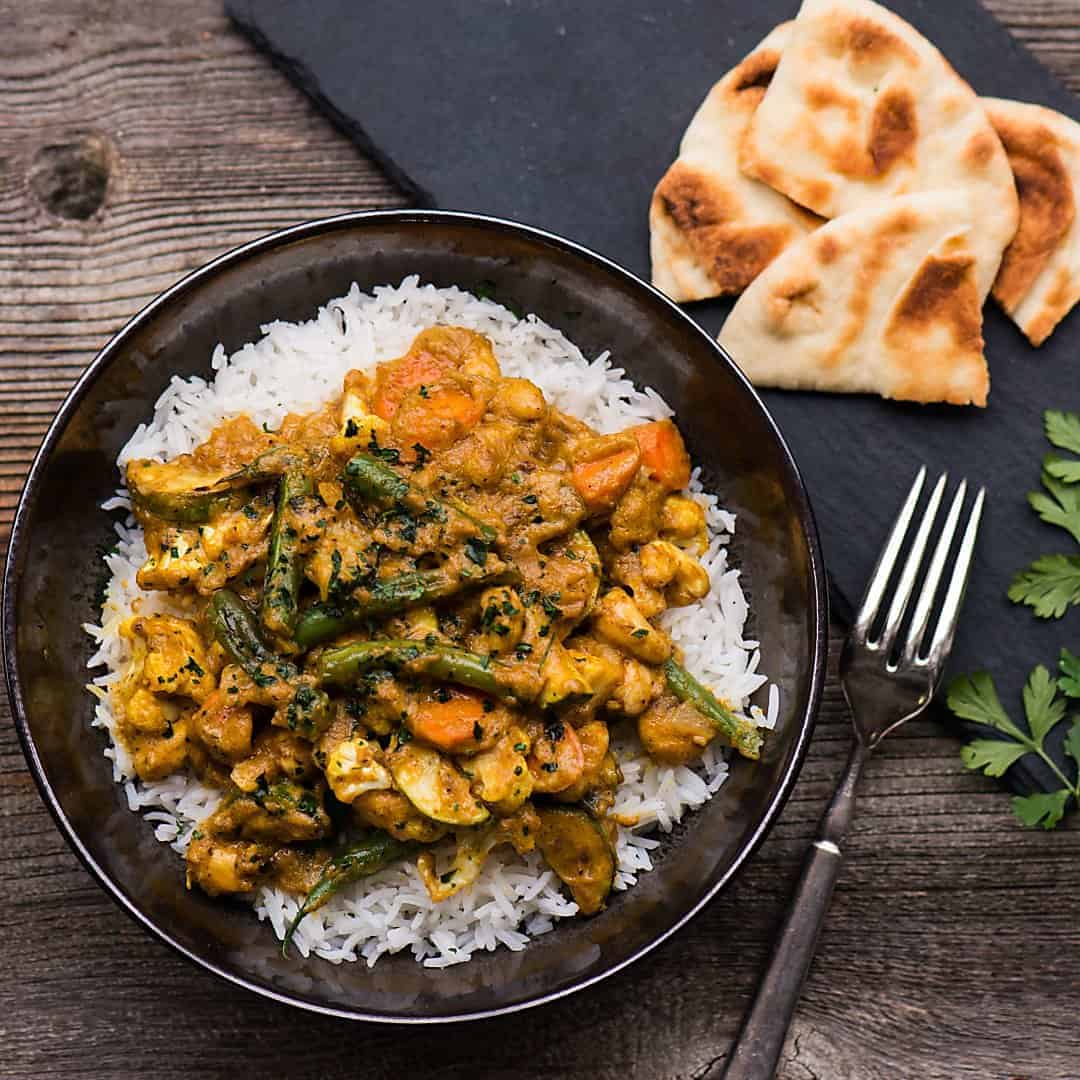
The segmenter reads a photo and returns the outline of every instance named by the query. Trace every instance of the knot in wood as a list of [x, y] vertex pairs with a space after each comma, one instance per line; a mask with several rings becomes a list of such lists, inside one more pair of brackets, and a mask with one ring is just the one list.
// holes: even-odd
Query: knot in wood
[[36, 197], [50, 213], [65, 219], [86, 220], [93, 216], [105, 202], [113, 154], [111, 145], [106, 138], [95, 133], [84, 133], [64, 142], [44, 146], [36, 153], [29, 172], [29, 184]]

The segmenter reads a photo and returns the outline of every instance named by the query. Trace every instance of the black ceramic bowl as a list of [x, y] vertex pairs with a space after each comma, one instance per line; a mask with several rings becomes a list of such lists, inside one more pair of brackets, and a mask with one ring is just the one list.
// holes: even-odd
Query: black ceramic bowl
[[[670, 936], [725, 885], [766, 833], [785, 801], [804, 757], [822, 684], [826, 649], [826, 593], [814, 521], [796, 466], [762, 403], [730, 359], [673, 303], [617, 266], [560, 238], [503, 221], [446, 213], [404, 211], [347, 215], [290, 228], [239, 248], [192, 274], [137, 315], [101, 352], [62, 405], [32, 466], [16, 515], [4, 583], [3, 622], [8, 689], [27, 762], [63, 834], [94, 876], [129, 914], [186, 956], [230, 981], [290, 1004], [345, 1017], [406, 1023], [475, 1018], [552, 1000], [620, 969]], [[656, 868], [597, 917], [568, 921], [521, 952], [478, 953], [470, 963], [440, 971], [425, 970], [407, 954], [383, 959], [375, 968], [281, 956], [278, 941], [248, 908], [184, 890], [182, 862], [126, 804], [103, 756], [104, 735], [90, 727], [93, 701], [84, 688], [91, 643], [80, 626], [96, 619], [97, 594], [105, 576], [100, 554], [113, 543], [111, 518], [98, 508], [117, 485], [116, 455], [173, 375], [207, 374], [212, 348], [221, 341], [229, 351], [259, 336], [259, 326], [276, 318], [298, 321], [357, 281], [364, 290], [414, 273], [435, 285], [492, 290], [500, 300], [561, 328], [590, 356], [607, 347], [637, 381], [656, 387], [672, 406], [706, 485], [740, 516], [732, 552], [752, 609], [749, 633], [762, 642], [762, 666], [781, 690], [781, 717], [760, 762], [737, 761], [720, 793], [664, 842]]]

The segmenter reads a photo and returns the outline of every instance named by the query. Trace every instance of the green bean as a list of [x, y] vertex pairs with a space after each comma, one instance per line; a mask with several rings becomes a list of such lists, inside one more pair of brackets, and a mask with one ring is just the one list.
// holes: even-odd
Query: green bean
[[447, 516], [454, 515], [464, 520], [486, 545], [493, 543], [497, 537], [496, 530], [474, 516], [454, 501], [436, 498], [418, 489], [397, 473], [386, 463], [366, 453], [358, 453], [351, 458], [343, 471], [343, 480], [349, 491], [362, 499], [381, 505], [399, 504], [414, 512]]
[[363, 625], [367, 620], [397, 613], [416, 605], [448, 597], [468, 587], [514, 578], [502, 561], [491, 557], [484, 567], [477, 568], [469, 577], [447, 573], [445, 569], [407, 571], [377, 582], [369, 588], [355, 590], [346, 600], [314, 604], [306, 610], [296, 626], [295, 641], [306, 649]]
[[142, 463], [132, 462], [127, 471], [127, 483], [135, 506], [162, 519], [185, 524], [201, 524], [209, 521], [218, 513], [236, 503], [234, 493], [239, 489], [274, 479], [290, 469], [297, 469], [304, 464], [304, 457], [292, 447], [285, 445], [271, 448], [258, 455], [247, 466], [210, 484], [201, 485], [185, 490], [165, 491], [142, 486], [136, 466]]
[[217, 640], [233, 660], [252, 678], [262, 678], [264, 665], [273, 665], [288, 672], [281, 677], [288, 678], [298, 673], [295, 665], [278, 657], [265, 643], [259, 633], [256, 621], [249, 609], [235, 593], [228, 589], [219, 589], [212, 596], [207, 612], [211, 627]]
[[129, 477], [128, 484], [132, 494], [132, 502], [136, 508], [161, 519], [187, 525], [204, 524], [235, 501], [233, 492], [216, 493], [141, 491], [134, 485]]
[[260, 689], [269, 691], [278, 684], [291, 690], [291, 698], [282, 701], [283, 694], [273, 692], [270, 697], [279, 705], [273, 722], [282, 723], [306, 738], [315, 738], [330, 719], [330, 702], [326, 693], [310, 684], [310, 676], [303, 676], [294, 662], [278, 655], [266, 645], [259, 633], [255, 617], [239, 597], [229, 589], [219, 589], [213, 596], [208, 607], [209, 622], [219, 643]]
[[735, 717], [729, 708], [679, 664], [673, 659], [668, 659], [664, 665], [664, 671], [668, 687], [676, 697], [692, 706], [710, 721], [741, 755], [752, 760], [757, 760], [760, 756], [762, 737], [760, 729], [744, 720]]
[[407, 480], [401, 477], [387, 464], [366, 454], [358, 453], [352, 457], [345, 467], [343, 477], [346, 486], [353, 492], [365, 500], [381, 504], [390, 503], [403, 500], [409, 495], [411, 486]]
[[311, 493], [313, 482], [298, 469], [290, 469], [281, 478], [274, 517], [271, 528], [268, 558], [259, 620], [265, 630], [287, 640], [292, 636], [298, 616], [298, 595], [303, 579], [303, 570], [298, 551], [299, 532], [290, 516], [298, 501]]
[[391, 863], [410, 854], [415, 849], [415, 845], [398, 841], [385, 832], [374, 832], [329, 860], [319, 880], [302, 902], [295, 916], [289, 925], [282, 941], [282, 955], [287, 956], [289, 945], [298, 926], [305, 916], [323, 905], [335, 894], [348, 884], [379, 871]]
[[353, 642], [325, 653], [319, 659], [317, 671], [320, 682], [346, 686], [367, 671], [378, 668], [400, 668], [441, 681], [457, 683], [506, 700], [524, 702], [534, 699], [539, 691], [539, 675], [526, 665], [513, 664], [452, 646], [402, 639]]

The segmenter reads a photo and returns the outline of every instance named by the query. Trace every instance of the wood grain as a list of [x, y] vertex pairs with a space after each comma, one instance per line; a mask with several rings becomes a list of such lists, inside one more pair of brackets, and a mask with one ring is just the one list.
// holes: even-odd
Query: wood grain
[[[400, 194], [228, 28], [215, 0], [160, 6], [129, 0], [0, 0], [0, 301], [0, 545], [6, 534], [25, 470], [59, 401], [96, 350], [132, 313], [180, 275], [230, 247], [287, 223], [349, 209], [403, 204]], [[0, 945], [0, 1077], [258, 1076], [391, 1078], [403, 1076], [699, 1080], [715, 1072], [734, 1036], [815, 822], [847, 752], [848, 722], [833, 678], [808, 761], [794, 795], [768, 840], [732, 888], [684, 932], [635, 968], [571, 1000], [509, 1020], [410, 1032], [321, 1020], [264, 1002], [188, 966], [126, 919], [93, 884], [55, 831], [26, 770], [5, 705], [0, 723], [0, 899], [5, 916]], [[1045, 834], [1021, 830], [996, 786], [960, 769], [956, 743], [930, 721], [916, 723], [885, 744], [870, 763], [845, 869], [780, 1072], [782, 1080], [1076, 1079], [1080, 1074], [1075, 1032], [1078, 932], [1070, 901], [1080, 889], [1080, 829]], [[1080, 91], [1080, 0], [991, 0], [991, 10], [1072, 87]]]

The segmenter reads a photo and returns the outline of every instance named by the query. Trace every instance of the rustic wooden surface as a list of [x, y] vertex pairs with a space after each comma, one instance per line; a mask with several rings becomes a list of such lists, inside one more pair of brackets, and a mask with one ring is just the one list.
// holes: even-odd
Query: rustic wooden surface
[[[218, 0], [165, 5], [144, 0], [0, 0], [0, 446], [0, 547], [4, 543], [25, 469], [58, 403], [98, 347], [141, 305], [188, 270], [236, 244], [295, 221], [355, 208], [402, 205], [395, 189], [227, 26]], [[257, 1076], [477, 1077], [705, 1078], [722, 1062], [762, 964], [812, 829], [847, 751], [847, 719], [833, 678], [805, 771], [776, 829], [734, 886], [682, 934], [630, 971], [572, 999], [504, 1021], [405, 1032], [322, 1020], [262, 1001], [189, 966], [141, 931], [105, 898], [65, 847], [27, 774], [4, 701], [0, 738], [0, 1077]], [[992, 784], [961, 770], [954, 741], [926, 721], [892, 738], [871, 761], [842, 879], [780, 1071], [783, 1080], [1074, 1079], [1080, 1077], [1078, 932], [1073, 903], [1080, 885], [1080, 830], [1032, 833], [1015, 825], [1007, 801]], [[1080, 91], [1080, 0], [993, 0], [992, 9], [1058, 74]]]

